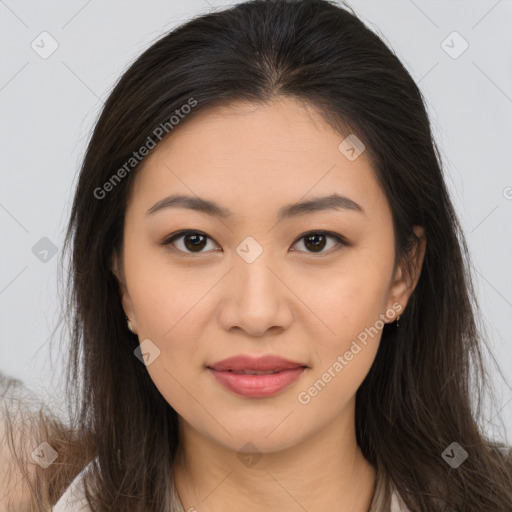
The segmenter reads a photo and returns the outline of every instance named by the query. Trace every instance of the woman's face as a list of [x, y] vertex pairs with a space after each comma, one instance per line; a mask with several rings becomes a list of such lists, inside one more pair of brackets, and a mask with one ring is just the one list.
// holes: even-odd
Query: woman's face
[[[162, 395], [186, 422], [187, 426], [217, 443], [236, 451], [250, 441], [263, 453], [290, 447], [322, 430], [335, 419], [353, 413], [354, 398], [376, 355], [384, 322], [392, 322], [405, 306], [416, 282], [407, 285], [399, 269], [394, 273], [394, 235], [390, 208], [373, 175], [366, 152], [360, 154], [341, 144], [344, 137], [327, 126], [311, 107], [288, 97], [263, 106], [239, 104], [198, 114], [173, 130], [171, 137], [155, 148], [137, 173], [125, 217], [122, 267], [114, 267], [122, 285], [123, 308], [139, 338], [149, 374]], [[233, 376], [233, 372], [214, 372], [208, 368], [220, 361], [238, 355], [260, 356], [274, 354], [307, 368], [280, 372], [281, 377]], [[178, 195], [192, 198], [149, 211], [166, 197]], [[318, 200], [317, 207], [287, 209], [294, 204]], [[203, 200], [216, 204], [216, 208], [195, 209]], [[169, 243], [164, 243], [184, 229], [192, 232]], [[224, 376], [233, 386], [226, 387], [215, 375]], [[321, 200], [336, 194], [347, 199]], [[287, 383], [280, 390], [275, 381]]]

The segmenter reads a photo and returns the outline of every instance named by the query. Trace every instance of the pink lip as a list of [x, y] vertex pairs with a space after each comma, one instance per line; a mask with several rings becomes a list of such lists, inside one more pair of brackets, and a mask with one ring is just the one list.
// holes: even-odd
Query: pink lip
[[[291, 361], [275, 355], [270, 354], [256, 358], [248, 355], [239, 355], [218, 362], [207, 367], [211, 374], [223, 385], [231, 391], [245, 397], [261, 398], [274, 395], [283, 390], [297, 380], [308, 366], [300, 362]], [[235, 373], [243, 370], [263, 371], [274, 370], [278, 373], [254, 375]]]
[[299, 378], [306, 368], [303, 366], [281, 370], [277, 373], [260, 375], [238, 374], [228, 370], [216, 370], [209, 367], [209, 370], [219, 382], [232, 392], [245, 397], [258, 398], [268, 397], [276, 394], [283, 390]]

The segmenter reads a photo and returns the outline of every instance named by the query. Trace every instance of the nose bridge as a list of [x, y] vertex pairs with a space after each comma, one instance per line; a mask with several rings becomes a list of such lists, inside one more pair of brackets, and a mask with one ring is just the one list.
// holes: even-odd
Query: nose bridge
[[248, 300], [251, 302], [262, 300], [268, 302], [273, 296], [276, 300], [276, 278], [274, 274], [270, 269], [276, 265], [273, 262], [274, 251], [270, 246], [270, 236], [265, 242], [260, 237], [260, 242], [250, 235], [240, 243], [236, 249], [237, 256], [234, 258], [235, 266], [235, 279], [240, 280], [240, 284], [241, 300]]
[[[247, 237], [236, 247], [236, 253], [233, 257], [233, 269], [230, 273], [229, 284], [229, 303], [222, 316], [227, 328], [237, 326], [254, 335], [262, 334], [268, 329], [276, 326], [281, 327], [286, 326], [291, 319], [291, 313], [286, 306], [286, 287], [276, 275], [279, 271], [274, 257], [275, 252], [267, 245], [271, 242], [261, 243], [252, 237]], [[266, 240], [270, 241], [271, 237]], [[229, 315], [225, 314], [229, 311]]]

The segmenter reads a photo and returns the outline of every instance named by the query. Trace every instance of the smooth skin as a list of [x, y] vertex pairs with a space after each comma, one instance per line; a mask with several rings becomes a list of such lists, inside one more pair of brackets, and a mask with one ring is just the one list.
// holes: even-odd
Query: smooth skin
[[[284, 96], [264, 105], [237, 102], [187, 118], [150, 154], [137, 172], [126, 210], [122, 259], [113, 259], [113, 269], [120, 282], [123, 308], [141, 342], [148, 338], [161, 352], [146, 368], [163, 397], [179, 413], [182, 444], [174, 465], [176, 486], [185, 510], [215, 512], [228, 510], [297, 512], [304, 511], [367, 512], [375, 487], [375, 468], [363, 457], [355, 435], [355, 394], [373, 363], [382, 333], [380, 329], [306, 405], [298, 400], [352, 345], [358, 334], [384, 320], [391, 323], [404, 310], [418, 280], [427, 242], [422, 227], [413, 228], [421, 240], [410, 253], [415, 271], [409, 280], [399, 267], [394, 271], [394, 233], [390, 207], [375, 178], [366, 151], [352, 162], [338, 148], [344, 137], [328, 126], [311, 105]], [[205, 366], [237, 354], [276, 354], [309, 366], [298, 380], [278, 394], [267, 398], [244, 398], [222, 387]], [[310, 213], [276, 222], [277, 211], [283, 206], [336, 193], [357, 202], [364, 210], [339, 209]], [[153, 205], [173, 193], [209, 199], [234, 212], [222, 220], [193, 210], [171, 207], [145, 215]], [[249, 264], [236, 250], [247, 237], [253, 237], [263, 252]], [[319, 250], [303, 235], [324, 230], [341, 235], [350, 245], [341, 245], [329, 236], [317, 238]], [[168, 245], [162, 244], [180, 230], [194, 230], [206, 236], [201, 245], [193, 235], [181, 236]], [[251, 463], [243, 459], [241, 452], [255, 456]]]

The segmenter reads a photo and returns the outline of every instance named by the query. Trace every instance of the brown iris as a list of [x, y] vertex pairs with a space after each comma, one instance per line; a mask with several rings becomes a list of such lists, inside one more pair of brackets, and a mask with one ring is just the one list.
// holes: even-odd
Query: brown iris
[[[304, 244], [308, 249], [312, 249], [313, 252], [318, 252], [322, 250], [325, 246], [325, 243], [326, 235], [322, 234], [310, 234], [312, 235], [305, 236], [304, 239]], [[323, 239], [324, 240], [319, 242], [319, 238]], [[307, 245], [311, 243], [311, 246]]]

